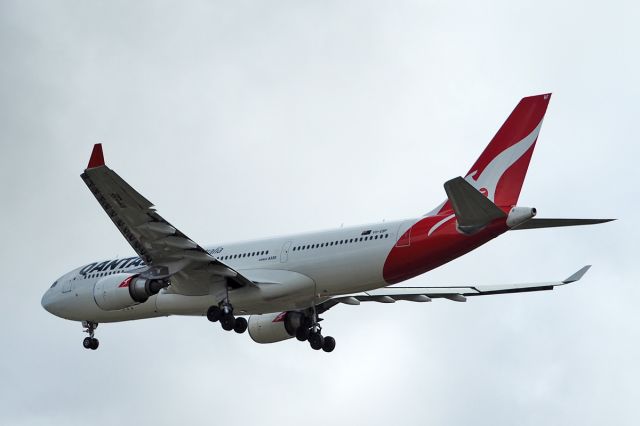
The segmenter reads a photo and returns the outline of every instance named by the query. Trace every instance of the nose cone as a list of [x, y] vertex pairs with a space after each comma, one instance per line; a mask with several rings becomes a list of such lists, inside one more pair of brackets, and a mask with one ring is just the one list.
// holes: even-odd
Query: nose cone
[[52, 298], [50, 292], [50, 290], [47, 290], [42, 297], [41, 302], [42, 307], [50, 313], [54, 314], [54, 312], [52, 312]]
[[65, 306], [65, 301], [63, 295], [59, 293], [58, 288], [56, 288], [57, 281], [56, 283], [44, 293], [41, 300], [41, 304], [44, 309], [50, 313], [56, 316], [61, 317], [64, 312]]

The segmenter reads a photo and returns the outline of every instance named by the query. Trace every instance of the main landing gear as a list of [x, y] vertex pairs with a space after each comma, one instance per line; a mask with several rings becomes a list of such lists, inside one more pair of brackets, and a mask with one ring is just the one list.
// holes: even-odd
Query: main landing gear
[[233, 314], [233, 306], [227, 302], [223, 302], [218, 306], [211, 306], [207, 311], [207, 317], [209, 321], [214, 322], [219, 321], [223, 329], [230, 332], [232, 330], [239, 334], [243, 333], [247, 330], [248, 324], [247, 320], [242, 317], [235, 317]]
[[295, 331], [295, 336], [298, 341], [308, 341], [312, 349], [317, 350], [322, 350], [325, 352], [331, 352], [335, 349], [336, 343], [335, 339], [330, 336], [322, 336], [322, 328], [319, 323], [320, 319], [314, 311], [311, 316], [304, 316], [300, 324]]
[[98, 327], [98, 323], [90, 321], [83, 321], [81, 325], [85, 328], [84, 332], [88, 333], [89, 337], [84, 338], [83, 343], [83, 347], [86, 349], [96, 350], [99, 345], [99, 340], [96, 338], [94, 336], [95, 329]]

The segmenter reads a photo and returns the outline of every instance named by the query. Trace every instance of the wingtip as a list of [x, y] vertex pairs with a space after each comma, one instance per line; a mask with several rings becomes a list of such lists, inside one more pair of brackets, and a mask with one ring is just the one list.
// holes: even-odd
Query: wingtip
[[564, 284], [567, 284], [575, 282], [580, 280], [586, 273], [591, 267], [591, 265], [586, 265], [579, 270], [563, 281]]
[[94, 145], [90, 159], [87, 168], [88, 169], [104, 166], [105, 164], [101, 142]]

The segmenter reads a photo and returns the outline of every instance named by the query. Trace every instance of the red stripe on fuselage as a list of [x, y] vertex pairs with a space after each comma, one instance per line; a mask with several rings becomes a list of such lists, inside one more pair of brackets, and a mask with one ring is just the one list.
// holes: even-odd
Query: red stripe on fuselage
[[474, 235], [464, 235], [457, 230], [455, 217], [450, 219], [435, 230], [429, 235], [430, 230], [439, 222], [446, 218], [446, 214], [423, 218], [410, 228], [400, 239], [405, 242], [409, 241], [409, 245], [401, 246], [395, 245], [388, 255], [383, 268], [383, 279], [391, 285], [417, 276], [442, 265], [473, 250], [508, 230], [505, 219], [499, 219]]

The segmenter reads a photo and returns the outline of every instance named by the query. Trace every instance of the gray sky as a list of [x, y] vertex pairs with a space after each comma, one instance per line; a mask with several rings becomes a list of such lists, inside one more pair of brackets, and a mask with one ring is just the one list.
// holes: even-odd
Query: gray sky
[[[279, 425], [287, 422], [383, 424], [637, 424], [639, 331], [637, 271], [638, 147], [636, 140], [640, 68], [637, 56], [640, 11], [636, 2], [563, 2], [287, 1], [179, 2], [157, 1], [19, 1], [0, 2], [0, 217], [6, 229], [0, 251], [4, 271], [0, 375], [0, 423], [15, 425], [110, 425], [116, 422], [163, 425], [210, 422]], [[198, 242], [206, 244], [415, 216], [429, 211], [445, 197], [442, 182], [465, 172], [521, 97], [550, 91], [554, 94], [519, 202], [537, 207], [541, 217], [618, 217], [618, 222], [593, 228], [513, 232], [409, 284], [498, 283], [562, 279], [585, 264], [595, 265], [582, 282], [551, 292], [478, 298], [462, 304], [439, 300], [429, 304], [373, 304], [332, 309], [322, 325], [339, 342], [333, 354], [318, 353], [293, 340], [263, 347], [199, 318], [166, 318], [100, 326], [100, 350], [84, 351], [80, 325], [53, 317], [40, 307], [40, 296], [59, 275], [91, 260], [131, 254], [131, 250], [79, 178], [94, 143], [103, 141], [107, 162], [158, 207], [161, 214]]]

